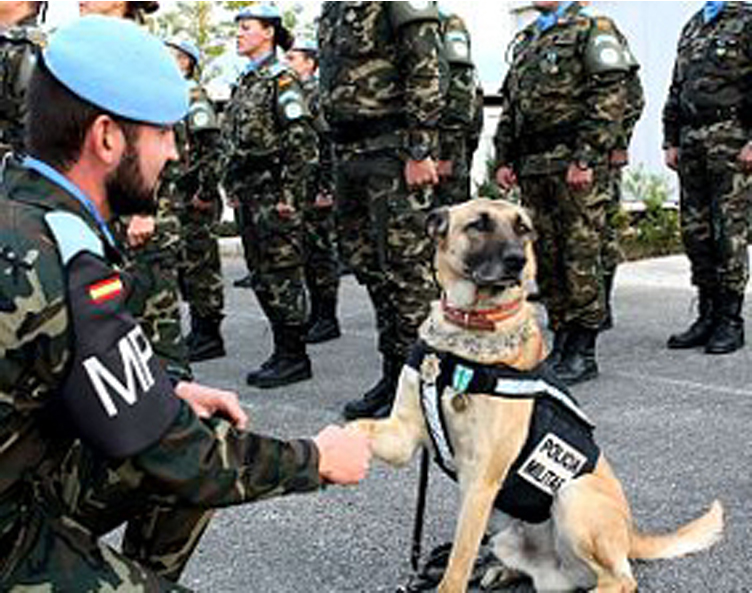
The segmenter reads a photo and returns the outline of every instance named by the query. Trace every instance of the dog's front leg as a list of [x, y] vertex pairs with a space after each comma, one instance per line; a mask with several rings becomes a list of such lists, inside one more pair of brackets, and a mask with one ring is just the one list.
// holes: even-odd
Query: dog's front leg
[[400, 467], [408, 464], [420, 446], [426, 443], [428, 439], [421, 408], [419, 391], [420, 387], [419, 377], [413, 369], [406, 368], [403, 372], [400, 380], [394, 405], [390, 417], [384, 420], [363, 420], [352, 423], [349, 427], [361, 431], [369, 437], [375, 456], [391, 465]]
[[473, 566], [479, 551], [482, 539], [488, 524], [493, 504], [499, 489], [498, 484], [490, 482], [482, 476], [475, 476], [463, 489], [460, 510], [453, 548], [446, 573], [438, 589], [439, 593], [466, 593]]

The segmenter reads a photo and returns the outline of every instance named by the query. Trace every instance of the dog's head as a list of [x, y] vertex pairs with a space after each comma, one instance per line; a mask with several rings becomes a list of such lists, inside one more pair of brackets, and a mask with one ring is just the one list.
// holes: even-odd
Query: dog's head
[[534, 282], [536, 272], [533, 245], [535, 235], [531, 218], [524, 209], [508, 202], [477, 199], [454, 207], [438, 209], [430, 214], [427, 223], [428, 233], [436, 242], [436, 265], [438, 281], [445, 293], [447, 300], [452, 306], [465, 309], [481, 308], [524, 296]]

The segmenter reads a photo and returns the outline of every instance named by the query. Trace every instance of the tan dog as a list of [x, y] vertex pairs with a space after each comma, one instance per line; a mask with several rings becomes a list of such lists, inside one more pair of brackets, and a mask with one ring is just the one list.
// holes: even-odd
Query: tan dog
[[[534, 278], [533, 229], [528, 214], [509, 203], [477, 200], [432, 214], [428, 229], [437, 242], [436, 267], [445, 298], [435, 305], [421, 332], [421, 339], [436, 351], [446, 352], [483, 365], [505, 365], [519, 372], [537, 368], [545, 357], [545, 347], [533, 306], [526, 301], [525, 284]], [[507, 569], [492, 577], [510, 580], [524, 574], [531, 576], [538, 591], [571, 591], [579, 589], [625, 593], [638, 589], [628, 560], [676, 557], [708, 548], [722, 537], [723, 509], [717, 501], [708, 513], [669, 536], [648, 536], [636, 532], [624, 491], [605, 458], [597, 453], [591, 472], [557, 484], [549, 519], [537, 525], [508, 517], [494, 541], [494, 551]], [[460, 393], [454, 386], [439, 391], [437, 401], [446, 423], [461, 495], [460, 515], [448, 568], [438, 589], [442, 593], [464, 592], [500, 490], [527, 440], [535, 407], [534, 396], [525, 399]], [[371, 436], [375, 455], [390, 464], [404, 467], [422, 445], [437, 448], [425, 406], [425, 386], [438, 371], [425, 362], [420, 370], [405, 366], [391, 417], [382, 421], [360, 421], [353, 426]]]

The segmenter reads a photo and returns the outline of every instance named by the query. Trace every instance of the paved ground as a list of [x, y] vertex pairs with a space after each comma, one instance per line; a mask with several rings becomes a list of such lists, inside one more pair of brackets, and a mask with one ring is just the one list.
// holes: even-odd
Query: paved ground
[[[714, 359], [697, 352], [673, 353], [663, 347], [668, 334], [692, 320], [691, 293], [684, 258], [672, 258], [623, 266], [617, 289], [617, 329], [604, 337], [601, 346], [602, 378], [575, 391], [589, 414], [598, 422], [598, 438], [626, 487], [639, 525], [650, 531], [669, 530], [704, 511], [715, 497], [724, 501], [728, 522], [725, 540], [712, 551], [687, 559], [639, 565], [637, 570], [642, 592], [733, 593], [752, 592], [752, 493], [751, 474], [752, 369], [749, 351]], [[367, 482], [356, 490], [332, 489], [317, 495], [265, 502], [219, 513], [183, 580], [185, 584], [201, 592], [326, 593], [393, 592], [407, 572], [417, 473], [416, 467], [399, 471], [378, 464]], [[270, 337], [251, 292], [228, 288], [229, 316], [225, 329], [231, 357], [197, 367], [201, 381], [239, 390], [258, 431], [285, 437], [313, 434], [325, 424], [339, 421], [340, 407], [378, 379], [378, 368], [371, 310], [363, 291], [347, 278], [342, 289], [343, 339], [312, 350], [316, 379], [291, 389], [262, 393], [243, 386], [244, 373], [267, 356]], [[426, 547], [451, 539], [457, 491], [451, 483], [434, 470], [430, 492]], [[226, 259], [227, 283], [241, 275], [243, 270], [238, 257]]]

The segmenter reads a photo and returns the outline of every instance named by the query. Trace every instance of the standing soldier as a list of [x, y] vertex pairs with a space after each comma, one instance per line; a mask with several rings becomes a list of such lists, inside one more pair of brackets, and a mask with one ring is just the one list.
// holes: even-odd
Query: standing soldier
[[[187, 89], [162, 43], [132, 24], [110, 18], [88, 17], [56, 32], [29, 82], [28, 156], [22, 164], [8, 163], [0, 189], [0, 418], [0, 591], [186, 591], [174, 582], [169, 567], [184, 550], [170, 530], [161, 533], [170, 544], [153, 564], [142, 562], [153, 549], [146, 545], [125, 556], [101, 543], [101, 526], [139, 517], [142, 509], [161, 503], [178, 518], [191, 511], [205, 516], [211, 509], [289, 493], [317, 490], [323, 482], [354, 483], [364, 476], [369, 456], [367, 441], [336, 427], [324, 431], [314, 440], [280, 441], [240, 430], [247, 420], [234, 395], [204, 390], [187, 394], [172, 386], [126, 304], [131, 286], [108, 228], [109, 217], [149, 207], [164, 162], [177, 157], [171, 126], [187, 115]], [[215, 412], [235, 420], [235, 427], [217, 417], [201, 421]]]
[[520, 33], [514, 41], [512, 62], [502, 90], [504, 107], [495, 138], [498, 183], [506, 190], [520, 183], [523, 202], [533, 212], [539, 237], [537, 248], [541, 297], [547, 308], [550, 326], [554, 333], [553, 361], [562, 380], [571, 385], [597, 377], [596, 340], [606, 314], [602, 253], [607, 205], [611, 199], [610, 159], [622, 134], [627, 103], [625, 82], [636, 65], [625, 40], [610, 19], [593, 15], [578, 2], [533, 2], [540, 13], [539, 18]]
[[223, 282], [218, 238], [214, 232], [214, 226], [221, 216], [222, 202], [215, 173], [216, 169], [213, 159], [218, 156], [220, 130], [217, 115], [207, 93], [196, 81], [200, 62], [200, 53], [197, 47], [186, 40], [172, 40], [167, 42], [184, 76], [191, 83], [191, 108], [188, 116], [176, 129], [177, 143], [181, 160], [169, 164], [164, 170], [160, 195], [180, 217], [183, 239], [181, 252], [184, 258], [179, 269], [180, 285], [185, 302], [189, 305], [192, 331], [187, 340], [191, 362], [199, 362], [225, 356], [224, 342], [220, 331], [224, 305]]
[[[129, 306], [138, 319], [159, 358], [173, 380], [189, 382], [194, 378], [189, 363], [189, 352], [182, 329], [178, 275], [178, 267], [181, 260], [182, 231], [178, 214], [173, 208], [170, 200], [160, 199], [152, 216], [143, 214], [121, 218], [113, 224], [115, 232], [127, 256], [127, 266], [134, 278], [134, 292], [129, 302]], [[94, 14], [130, 20], [142, 24], [147, 14], [151, 14], [159, 9], [159, 2], [79, 2], [79, 12], [83, 16]]]
[[440, 159], [438, 170], [441, 182], [437, 189], [437, 204], [443, 206], [452, 206], [468, 200], [471, 196], [471, 173], [474, 152], [477, 148], [483, 124], [483, 109], [482, 96], [477, 71], [472, 60], [470, 35], [465, 23], [459, 15], [442, 11], [440, 12], [441, 20], [441, 33], [445, 58], [448, 70], [448, 87], [446, 91], [446, 102], [440, 125]]
[[238, 29], [238, 53], [251, 61], [236, 87], [227, 108], [223, 128], [226, 176], [224, 184], [228, 194], [239, 201], [248, 251], [248, 267], [253, 273], [253, 289], [271, 325], [274, 341], [274, 350], [270, 358], [247, 377], [247, 384], [260, 388], [274, 388], [310, 379], [312, 372], [305, 341], [306, 301], [304, 280], [303, 215], [311, 173], [318, 158], [317, 140], [305, 102], [305, 97], [294, 73], [280, 63], [275, 54], [276, 48], [290, 49], [292, 38], [283, 25], [279, 9], [272, 3], [259, 3], [241, 11], [236, 18]]
[[748, 244], [749, 211], [752, 198], [752, 144], [749, 133], [752, 122], [752, 8], [744, 2], [707, 2], [704, 8], [691, 18], [681, 34], [672, 83], [664, 112], [664, 146], [667, 167], [678, 172], [681, 184], [681, 210], [683, 242], [692, 267], [692, 281], [699, 293], [699, 317], [686, 332], [671, 337], [667, 346], [672, 349], [704, 347], [707, 354], [728, 354], [742, 348], [745, 342], [744, 321], [742, 314], [745, 290], [749, 279]]
[[20, 155], [24, 153], [24, 113], [26, 89], [40, 48], [45, 43], [45, 35], [38, 26], [38, 17], [46, 2], [20, 1], [0, 3], [0, 68], [2, 68], [2, 77], [0, 84], [0, 159], [12, 152]]
[[311, 300], [311, 309], [306, 340], [310, 344], [323, 343], [340, 337], [341, 333], [337, 315], [337, 305], [340, 280], [337, 253], [332, 171], [332, 147], [329, 138], [329, 129], [321, 112], [318, 74], [318, 47], [314, 41], [304, 40], [297, 42], [287, 54], [288, 62], [300, 79], [319, 140], [319, 163], [312, 177], [309, 196], [304, 209], [305, 250], [306, 254], [305, 273], [306, 284]]
[[319, 29], [322, 105], [335, 145], [335, 191], [340, 249], [359, 282], [367, 288], [376, 316], [384, 376], [362, 399], [348, 403], [344, 411], [346, 419], [389, 416], [399, 376], [437, 291], [431, 268], [432, 245], [425, 232], [425, 217], [434, 205], [433, 187], [438, 184], [439, 124], [443, 108], [440, 68], [439, 12], [435, 2], [324, 2]]

